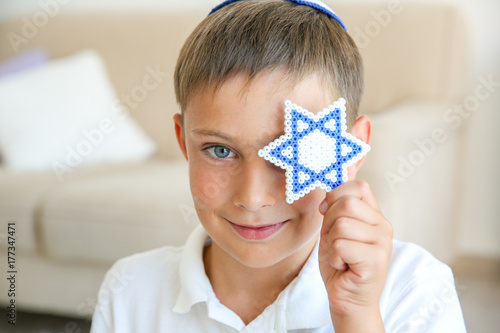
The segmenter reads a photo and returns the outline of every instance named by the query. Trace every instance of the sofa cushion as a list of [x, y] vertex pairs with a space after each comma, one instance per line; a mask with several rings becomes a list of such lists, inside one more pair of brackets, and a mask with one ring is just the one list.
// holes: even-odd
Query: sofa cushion
[[106, 69], [99, 54], [91, 50], [85, 50], [66, 58], [56, 59], [34, 69], [0, 79], [0, 149], [5, 167], [15, 172], [28, 171], [56, 170], [61, 179], [74, 167], [109, 163], [119, 163], [142, 160], [150, 157], [155, 151], [156, 145], [126, 112], [125, 108], [121, 106], [108, 77]]
[[182, 245], [190, 232], [198, 223], [192, 203], [189, 187], [187, 162], [183, 160], [176, 161], [151, 161], [109, 174], [68, 182], [59, 187], [45, 201], [40, 213], [40, 241], [44, 254], [54, 259], [77, 261], [111, 263], [122, 257], [149, 249], [166, 245]]
[[[7, 171], [4, 167], [0, 167], [0, 217], [1, 221], [11, 221], [16, 223], [16, 250], [26, 252], [34, 252], [37, 248], [37, 228], [39, 228], [40, 207], [42, 207], [46, 198], [50, 197], [51, 193], [57, 192], [60, 187], [69, 186], [73, 181], [84, 182], [93, 177], [101, 177], [118, 172], [125, 172], [130, 169], [135, 169], [144, 164], [142, 162], [132, 162], [128, 163], [99, 165], [97, 166], [90, 166], [83, 168], [76, 168], [65, 176], [64, 181], [60, 181], [55, 173], [51, 171], [24, 173], [14, 173]], [[0, 247], [5, 247], [7, 242], [0, 242]]]
[[34, 48], [23, 52], [8, 59], [1, 62], [0, 65], [0, 78], [1, 78], [30, 69], [45, 63], [48, 60], [49, 56], [47, 52], [44, 48]]
[[365, 89], [360, 108], [361, 113], [381, 113], [405, 100], [440, 100], [451, 101], [462, 97], [467, 70], [466, 42], [467, 36], [463, 17], [458, 7], [451, 5], [438, 5], [432, 3], [417, 1], [413, 2], [387, 1], [367, 1], [362, 5], [356, 2], [347, 1], [334, 7], [336, 11], [346, 24], [349, 32], [359, 48], [362, 55], [365, 71]]
[[[17, 174], [13, 174], [6, 172], [4, 168], [0, 168], [0, 219], [1, 223], [14, 222], [16, 230], [16, 251], [33, 252], [36, 250], [36, 241], [34, 224], [36, 211], [40, 198], [54, 186], [58, 184], [57, 179], [46, 172], [39, 173]], [[0, 242], [0, 246], [5, 247], [8, 242]], [[0, 231], [0, 233], [6, 233], [7, 229]]]

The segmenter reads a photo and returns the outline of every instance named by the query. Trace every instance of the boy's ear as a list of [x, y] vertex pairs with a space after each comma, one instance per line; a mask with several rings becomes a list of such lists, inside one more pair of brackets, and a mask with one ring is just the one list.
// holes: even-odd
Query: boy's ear
[[179, 146], [186, 160], [188, 160], [187, 150], [186, 145], [183, 127], [182, 122], [181, 114], [177, 113], [178, 114], [175, 114], [173, 118], [174, 122], [175, 130], [176, 135]]
[[[369, 118], [365, 116], [360, 116], [354, 123], [351, 129], [350, 133], [365, 143], [370, 144], [371, 140], [371, 130], [372, 126], [371, 122]], [[355, 164], [348, 168], [348, 179], [353, 181], [356, 177], [357, 171], [359, 170], [365, 159], [366, 155], [364, 157], [355, 163]]]

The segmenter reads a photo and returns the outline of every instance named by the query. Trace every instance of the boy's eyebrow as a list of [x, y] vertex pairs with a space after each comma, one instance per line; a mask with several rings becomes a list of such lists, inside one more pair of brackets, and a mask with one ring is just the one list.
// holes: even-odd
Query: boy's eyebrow
[[[238, 141], [236, 137], [230, 136], [215, 130], [209, 129], [196, 128], [192, 130], [191, 131], [191, 132], [199, 135], [207, 136], [211, 136], [220, 138], [230, 142], [236, 143]], [[258, 143], [259, 146], [265, 146], [265, 142], [269, 142], [270, 140], [266, 138], [267, 139], [261, 140], [258, 141], [263, 141]], [[280, 133], [272, 137], [271, 141], [273, 141], [283, 135], [283, 133]]]
[[191, 132], [197, 134], [205, 136], [213, 136], [221, 138], [227, 141], [235, 142], [236, 141], [235, 138], [232, 137], [217, 131], [209, 129], [200, 129], [196, 128], [192, 130], [191, 131]]

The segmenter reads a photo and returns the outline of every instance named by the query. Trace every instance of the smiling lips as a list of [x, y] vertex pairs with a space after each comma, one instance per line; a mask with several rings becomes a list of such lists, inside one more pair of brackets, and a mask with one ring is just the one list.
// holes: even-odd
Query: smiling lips
[[257, 241], [266, 239], [274, 234], [283, 227], [288, 220], [275, 224], [268, 225], [262, 226], [248, 226], [236, 224], [228, 221], [235, 231], [242, 237], [247, 240]]

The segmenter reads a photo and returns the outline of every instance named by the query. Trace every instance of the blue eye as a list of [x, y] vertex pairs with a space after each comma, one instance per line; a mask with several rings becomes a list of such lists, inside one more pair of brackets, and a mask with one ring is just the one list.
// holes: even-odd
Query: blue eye
[[230, 157], [234, 157], [235, 155], [228, 147], [217, 145], [218, 146], [214, 146], [206, 148], [206, 149], [211, 156], [216, 158], [223, 159]]

